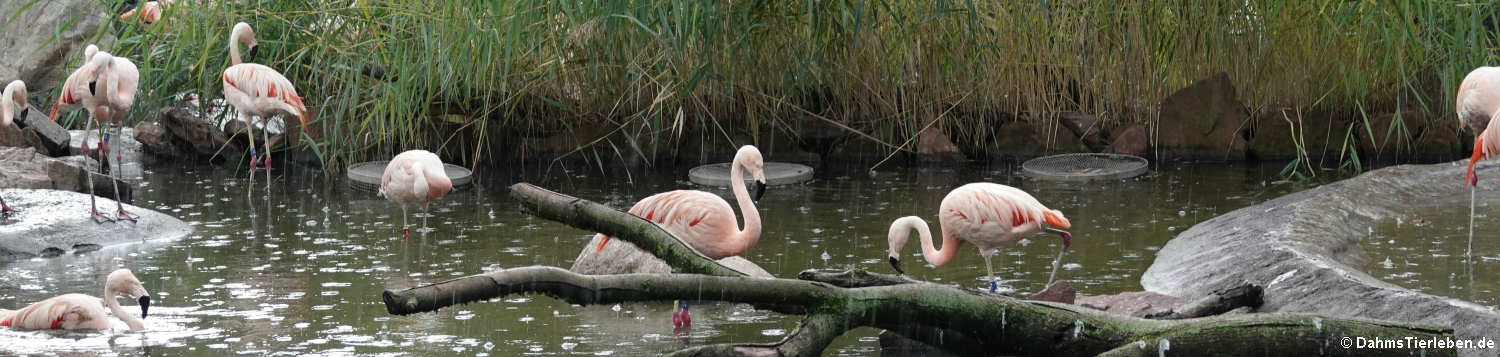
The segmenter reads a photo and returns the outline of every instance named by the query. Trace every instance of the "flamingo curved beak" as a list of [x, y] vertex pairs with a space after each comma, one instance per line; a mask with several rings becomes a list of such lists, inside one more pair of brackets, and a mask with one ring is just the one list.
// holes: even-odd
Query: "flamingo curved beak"
[[756, 180], [755, 185], [755, 192], [752, 200], [758, 202], [764, 194], [767, 186], [767, 184], [763, 181]]
[[246, 56], [245, 62], [250, 63], [255, 63], [254, 59], [256, 55], [258, 47], [257, 45], [251, 45], [248, 50]]
[[901, 262], [898, 258], [893, 256], [888, 256], [888, 260], [890, 264], [899, 274], [904, 275], [904, 270]]
[[151, 300], [149, 295], [144, 295], [139, 298], [138, 301], [142, 313], [141, 316], [143, 319], [147, 317], [147, 313], [150, 305], [150, 300]]
[[1070, 246], [1072, 237], [1071, 233], [1067, 231], [1055, 228], [1048, 227], [1047, 230], [1058, 234], [1063, 242], [1063, 247], [1066, 248]]
[[93, 80], [95, 81], [91, 81], [88, 83], [88, 87], [90, 95], [97, 95], [96, 88], [96, 84], [97, 80]]

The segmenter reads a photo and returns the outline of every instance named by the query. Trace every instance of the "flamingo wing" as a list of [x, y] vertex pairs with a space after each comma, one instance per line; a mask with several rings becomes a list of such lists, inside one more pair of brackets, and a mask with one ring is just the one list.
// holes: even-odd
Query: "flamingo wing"
[[728, 248], [720, 246], [728, 236], [739, 229], [735, 213], [727, 201], [715, 194], [693, 190], [677, 190], [654, 195], [641, 200], [631, 208], [630, 213], [655, 222], [687, 243], [696, 250], [713, 259], [719, 259], [726, 256]]
[[7, 326], [18, 329], [99, 329], [108, 328], [108, 322], [104, 318], [104, 309], [98, 298], [80, 294], [66, 294], [35, 303], [16, 311], [0, 319], [0, 326]]
[[235, 97], [230, 100], [239, 110], [247, 110], [262, 117], [279, 111], [298, 116], [305, 130], [308, 120], [305, 106], [291, 82], [284, 76], [270, 67], [253, 63], [244, 63], [228, 67], [224, 72], [222, 78], [226, 98]]

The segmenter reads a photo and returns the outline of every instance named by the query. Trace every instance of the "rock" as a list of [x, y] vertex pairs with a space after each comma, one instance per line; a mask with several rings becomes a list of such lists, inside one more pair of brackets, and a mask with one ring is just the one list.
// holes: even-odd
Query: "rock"
[[[94, 161], [80, 156], [71, 156], [60, 158], [53, 158], [38, 154], [33, 148], [0, 147], [0, 188], [53, 189], [88, 193], [86, 172], [83, 168], [86, 162], [91, 166], [95, 166]], [[94, 192], [102, 198], [116, 198], [114, 191], [115, 187], [109, 176], [93, 172]], [[131, 202], [133, 186], [125, 182], [119, 182], [120, 196], [123, 202]]]
[[1051, 154], [1073, 152], [1085, 152], [1089, 150], [1078, 137], [1069, 130], [1060, 128], [1051, 128], [1060, 130], [1052, 130], [1031, 120], [1018, 119], [1003, 123], [998, 129], [994, 131], [988, 157], [992, 159], [1022, 159]]
[[1118, 134], [1114, 136], [1105, 152], [1110, 153], [1140, 156], [1145, 155], [1150, 145], [1150, 138], [1147, 129], [1144, 125], [1136, 124], [1128, 124]]
[[1073, 304], [1076, 297], [1076, 289], [1069, 283], [1065, 280], [1059, 280], [1049, 285], [1043, 290], [1034, 294], [1026, 299], [1030, 300], [1045, 301], [1069, 304]]
[[1170, 311], [1188, 302], [1184, 299], [1172, 296], [1151, 292], [1126, 292], [1121, 294], [1090, 296], [1081, 296], [1076, 299], [1076, 304], [1082, 306], [1120, 315], [1142, 318], [1151, 314]]
[[930, 127], [918, 134], [916, 149], [919, 161], [930, 162], [961, 163], [968, 160], [959, 149], [948, 137], [935, 127]]
[[[103, 26], [112, 18], [111, 13], [98, 0], [56, 0], [52, 1], [0, 1], [0, 12], [9, 20], [0, 22], [0, 48], [8, 49], [0, 53], [0, 79], [20, 79], [26, 82], [31, 92], [38, 93], [48, 92], [56, 85], [61, 83], [67, 74], [81, 61], [84, 42], [104, 30]], [[99, 40], [102, 48], [112, 41], [113, 35], [106, 34]]]
[[160, 157], [179, 159], [191, 157], [194, 153], [190, 152], [186, 145], [179, 145], [175, 142], [175, 138], [168, 129], [164, 127], [158, 122], [142, 121], [133, 128], [134, 137], [145, 151], [155, 156]]
[[1164, 99], [1159, 106], [1160, 117], [1157, 123], [1158, 144], [1166, 156], [1176, 157], [1216, 159], [1243, 159], [1247, 146], [1246, 134], [1241, 129], [1249, 123], [1249, 113], [1237, 99], [1235, 90], [1227, 74], [1221, 72], [1182, 89]]
[[[1250, 126], [1251, 132], [1250, 146], [1246, 153], [1247, 160], [1289, 160], [1299, 156], [1297, 141], [1301, 141], [1310, 158], [1317, 158], [1325, 155], [1323, 150], [1335, 148], [1329, 145], [1330, 140], [1336, 140], [1335, 145], [1341, 144], [1347, 124], [1336, 120], [1332, 114], [1323, 112], [1297, 113], [1291, 110], [1282, 111], [1264, 111], [1257, 114]], [[1300, 137], [1294, 138], [1293, 132], [1299, 133]]]
[[[1149, 291], [1192, 299], [1247, 281], [1265, 286], [1264, 303], [1257, 312], [1300, 312], [1452, 326], [1458, 339], [1500, 339], [1500, 311], [1473, 303], [1414, 291], [1379, 280], [1362, 270], [1370, 261], [1361, 244], [1373, 226], [1408, 213], [1435, 209], [1441, 206], [1466, 204], [1469, 189], [1461, 183], [1466, 167], [1463, 161], [1430, 165], [1407, 165], [1384, 168], [1237, 210], [1193, 226], [1165, 244], [1140, 282]], [[1496, 179], [1480, 180], [1479, 192], [1495, 192], [1500, 186]], [[1500, 350], [1460, 350], [1461, 355], [1496, 356]], [[1496, 161], [1481, 162], [1476, 170], [1495, 172]], [[1457, 262], [1462, 256], [1441, 258]]]
[[[156, 118], [157, 124], [167, 129], [174, 139], [169, 141], [175, 147], [151, 147], [147, 150], [154, 152], [167, 152], [174, 151], [194, 153], [198, 156], [210, 157], [219, 152], [229, 141], [229, 136], [220, 131], [211, 118], [198, 116], [199, 111], [194, 109], [192, 105], [187, 105], [180, 107], [173, 107], [162, 109]], [[237, 152], [244, 151], [244, 147], [229, 148]], [[152, 144], [162, 144], [162, 141], [153, 141]]]
[[32, 147], [45, 155], [54, 157], [67, 156], [68, 135], [65, 129], [48, 119], [46, 114], [32, 106], [27, 108], [26, 115], [16, 118], [14, 124], [0, 132], [0, 144], [16, 147]]
[[[576, 273], [593, 275], [641, 273], [667, 274], [672, 272], [670, 266], [660, 259], [621, 239], [612, 239], [602, 252], [595, 253], [602, 236], [596, 234], [575, 260], [570, 270]], [[754, 263], [738, 256], [733, 256], [718, 260], [720, 264], [754, 277], [770, 278], [775, 277]]]
[[[117, 222], [95, 223], [89, 214], [89, 199], [87, 195], [73, 192], [42, 189], [0, 189], [0, 195], [19, 212], [0, 218], [0, 261], [8, 261], [70, 251], [76, 254], [115, 244], [153, 240], [182, 238], [192, 231], [191, 227], [182, 221], [170, 216], [143, 208], [127, 205], [126, 209], [140, 216], [137, 222]], [[98, 199], [98, 205], [111, 207], [108, 211], [113, 211], [114, 202], [102, 197]]]
[[1092, 152], [1103, 152], [1109, 149], [1111, 135], [1111, 131], [1106, 129], [1102, 122], [1096, 116], [1089, 114], [1074, 112], [1064, 112], [1059, 115], [1060, 124], [1082, 140], [1083, 144]]

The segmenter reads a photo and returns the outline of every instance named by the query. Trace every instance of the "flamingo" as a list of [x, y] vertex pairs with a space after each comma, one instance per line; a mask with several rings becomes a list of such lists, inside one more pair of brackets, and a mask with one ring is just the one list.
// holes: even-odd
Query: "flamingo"
[[1055, 278], [1060, 261], [1071, 242], [1071, 234], [1064, 230], [1072, 226], [1060, 211], [1049, 209], [1024, 191], [1000, 184], [980, 182], [967, 184], [951, 191], [940, 204], [939, 216], [942, 232], [942, 249], [935, 249], [928, 223], [916, 216], [901, 217], [893, 222], [888, 233], [889, 263], [899, 273], [904, 274], [899, 253], [906, 243], [912, 230], [919, 232], [924, 260], [935, 266], [942, 267], [954, 259], [962, 242], [976, 245], [985, 261], [991, 292], [997, 289], [990, 258], [1001, 245], [1014, 243], [1024, 238], [1046, 230], [1060, 234], [1063, 244], [1048, 281], [1049, 286]]
[[1470, 72], [1461, 83], [1456, 98], [1456, 111], [1459, 118], [1467, 127], [1477, 132], [1484, 126], [1484, 130], [1476, 136], [1473, 152], [1466, 173], [1466, 181], [1471, 192], [1471, 206], [1468, 247], [1466, 257], [1472, 258], [1473, 227], [1474, 215], [1474, 195], [1478, 180], [1475, 170], [1477, 162], [1500, 154], [1500, 128], [1496, 128], [1494, 117], [1500, 113], [1500, 101], [1495, 101], [1500, 95], [1500, 67], [1480, 67]]
[[[765, 186], [764, 163], [760, 152], [755, 146], [747, 145], [739, 149], [731, 165], [730, 178], [740, 178], [746, 170], [751, 174], [756, 183], [756, 191], [753, 201], [742, 179], [731, 179], [730, 185], [745, 220], [744, 230], [740, 229], [733, 209], [728, 202], [716, 194], [694, 190], [679, 190], [666, 192], [647, 197], [636, 203], [628, 212], [654, 222], [684, 241], [695, 250], [714, 260], [738, 255], [746, 251], [758, 241], [761, 231], [761, 221], [754, 202], [764, 194]], [[595, 253], [602, 251], [611, 238], [604, 234]]]
[[162, 0], [160, 1], [148, 1], [135, 8], [131, 9], [120, 16], [121, 21], [127, 21], [134, 17], [138, 17], [141, 22], [147, 25], [151, 25], [160, 20], [165, 9], [171, 6], [174, 0]]
[[[19, 80], [14, 80], [7, 85], [0, 96], [0, 129], [3, 129], [11, 125], [13, 118], [18, 116], [24, 119], [27, 114], [27, 90], [23, 81]], [[9, 214], [17, 211], [8, 205], [2, 197], [0, 197], [0, 214]]]
[[[241, 61], [238, 44], [242, 42], [248, 46], [247, 58], [252, 60], [256, 53], [257, 43], [251, 26], [241, 21], [233, 27], [229, 41], [229, 54], [232, 65], [224, 70], [222, 77], [223, 93], [227, 102], [236, 108], [238, 119], [246, 124], [248, 128], [253, 128], [251, 116], [265, 118], [276, 115], [284, 115], [297, 116], [305, 132], [308, 127], [308, 115], [302, 100], [289, 80], [272, 68], [259, 64]], [[257, 164], [253, 132], [249, 136], [251, 181]], [[269, 169], [271, 165], [270, 148], [266, 146], [264, 164], [267, 171], [267, 188], [269, 191], [270, 177]], [[270, 144], [269, 132], [264, 130], [265, 143]]]
[[[451, 191], [452, 183], [445, 171], [445, 167], [438, 156], [425, 150], [409, 150], [395, 156], [388, 164], [383, 173], [378, 195], [398, 204], [403, 210], [403, 237], [407, 237], [407, 206], [413, 204], [421, 205], [425, 213], [429, 203]], [[423, 228], [426, 228], [426, 214], [423, 218]]]
[[[89, 112], [91, 120], [86, 121], [85, 133], [91, 131], [93, 122], [98, 121], [102, 127], [110, 116], [111, 106], [107, 100], [112, 76], [107, 75], [108, 67], [115, 63], [113, 57], [106, 53], [99, 53], [96, 46], [90, 45], [85, 49], [85, 62], [67, 77], [61, 89], [60, 97], [54, 102], [49, 115], [50, 121], [56, 121], [58, 114], [73, 111], [82, 108]], [[98, 223], [114, 220], [103, 215], [98, 211], [92, 178], [94, 173], [85, 174], [90, 193], [92, 218]], [[106, 143], [102, 141], [96, 147], [101, 154], [107, 151]], [[80, 147], [87, 157], [89, 149], [86, 138]], [[105, 80], [104, 85], [99, 85], [99, 80]], [[100, 161], [106, 161], [106, 157], [99, 157]]]
[[[124, 120], [133, 105], [138, 86], [139, 74], [137, 66], [127, 58], [105, 54], [111, 61], [104, 74], [109, 91], [102, 91], [105, 102], [110, 108], [101, 128], [102, 147], [100, 155], [103, 159], [101, 164], [109, 166], [108, 155], [110, 150], [108, 129], [110, 125], [114, 125], [116, 138], [123, 137]], [[121, 169], [111, 170], [112, 176], [112, 182], [115, 192], [119, 193], [119, 173], [123, 168], [123, 160], [120, 151], [115, 151], [115, 162]], [[117, 218], [136, 222], [139, 216], [125, 210], [122, 203], [117, 200]]]
[[118, 318], [124, 321], [132, 332], [145, 330], [143, 322], [123, 309], [117, 300], [117, 295], [126, 295], [137, 300], [141, 309], [141, 318], [145, 318], [150, 304], [150, 296], [140, 281], [127, 269], [119, 269], [109, 274], [105, 282], [103, 299], [83, 294], [66, 294], [44, 300], [14, 311], [0, 309], [0, 326], [6, 326], [18, 329], [109, 329], [109, 322], [104, 311], [106, 307]]

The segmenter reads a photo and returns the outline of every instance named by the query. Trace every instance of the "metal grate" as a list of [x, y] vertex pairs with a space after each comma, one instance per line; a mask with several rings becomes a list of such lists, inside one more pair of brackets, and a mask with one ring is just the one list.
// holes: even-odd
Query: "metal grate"
[[1042, 157], [1026, 161], [1022, 166], [1024, 173], [1039, 178], [1061, 180], [1097, 180], [1130, 178], [1147, 172], [1148, 160], [1137, 156], [1117, 154], [1093, 153], [1071, 153]]
[[[347, 168], [347, 176], [352, 186], [361, 189], [378, 190], [385, 169], [389, 162], [388, 160], [358, 163]], [[472, 172], [465, 168], [451, 164], [445, 164], [445, 172], [451, 181], [453, 188], [457, 189], [470, 183], [472, 179]]]

